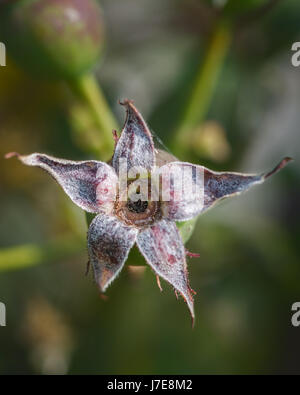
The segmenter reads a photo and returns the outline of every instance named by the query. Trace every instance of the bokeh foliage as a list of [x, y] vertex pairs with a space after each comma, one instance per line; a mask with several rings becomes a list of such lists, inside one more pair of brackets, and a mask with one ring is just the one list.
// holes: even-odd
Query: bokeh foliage
[[[191, 251], [201, 253], [199, 258], [188, 261], [192, 288], [198, 292], [195, 299], [196, 325], [192, 331], [186, 305], [176, 299], [169, 286], [163, 282], [163, 295], [157, 288], [154, 275], [149, 268], [135, 266], [144, 262], [137, 250], [132, 250], [125, 270], [108, 290], [106, 299], [100, 297], [91, 276], [84, 277], [87, 254], [85, 246], [86, 222], [84, 214], [70, 203], [58, 186], [38, 169], [27, 168], [14, 161], [1, 161], [0, 188], [0, 301], [7, 305], [7, 327], [0, 329], [0, 373], [153, 373], [299, 373], [300, 329], [290, 327], [291, 304], [300, 298], [299, 162], [299, 69], [292, 68], [290, 60], [292, 43], [300, 40], [300, 5], [298, 0], [270, 1], [205, 1], [197, 0], [181, 1], [101, 0], [106, 30], [106, 44], [100, 60], [94, 67], [99, 85], [105, 93], [95, 100], [101, 105], [104, 95], [117, 119], [116, 124], [122, 125], [124, 115], [117, 103], [118, 99], [128, 97], [134, 100], [157, 136], [156, 146], [169, 149], [180, 158], [218, 170], [259, 171], [271, 168], [282, 156], [291, 155], [297, 160], [273, 179], [245, 195], [222, 204], [198, 219], [194, 232], [186, 246]], [[71, 159], [95, 158], [103, 153], [109, 157], [109, 142], [102, 143], [97, 109], [92, 108], [94, 80], [77, 85], [74, 81], [49, 78], [41, 79], [24, 69], [8, 49], [7, 67], [0, 67], [0, 155], [13, 150], [26, 153], [40, 151]], [[195, 114], [192, 96], [202, 110]], [[103, 127], [111, 123], [110, 113]]]

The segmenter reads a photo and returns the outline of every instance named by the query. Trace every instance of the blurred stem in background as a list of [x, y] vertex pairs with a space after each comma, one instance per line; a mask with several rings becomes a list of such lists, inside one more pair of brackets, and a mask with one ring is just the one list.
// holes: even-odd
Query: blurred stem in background
[[192, 88], [191, 92], [187, 100], [179, 125], [176, 130], [172, 148], [173, 152], [182, 159], [187, 156], [188, 152], [193, 146], [193, 133], [195, 128], [199, 127], [204, 120], [209, 109], [218, 80], [232, 41], [235, 29], [251, 25], [251, 22], [256, 21], [272, 10], [281, 0], [267, 0], [260, 3], [241, 1], [229, 0], [224, 7], [222, 13], [216, 21], [199, 66]]
[[6, 248], [2, 248], [0, 251], [0, 271], [11, 270], [15, 270], [40, 264], [58, 260], [77, 255], [81, 250], [82, 252], [85, 244], [85, 240], [74, 236], [69, 236], [64, 238], [60, 238], [43, 244], [27, 244]]
[[98, 153], [99, 159], [106, 161], [112, 156], [114, 145], [114, 141], [112, 136], [112, 132], [114, 129], [118, 129], [117, 121], [112, 113], [103, 93], [101, 88], [93, 74], [89, 73], [68, 82], [71, 88], [79, 98], [87, 104], [93, 116], [96, 125], [97, 137], [100, 144], [98, 147]]
[[[92, 72], [81, 76], [70, 82], [69, 84], [73, 90], [79, 97], [85, 101], [93, 116], [96, 126], [95, 130], [97, 134], [97, 155], [99, 160], [108, 161], [112, 156], [114, 147], [113, 130], [118, 129], [117, 122], [114, 117], [107, 102], [100, 86]], [[94, 216], [90, 217], [85, 211], [85, 215], [87, 226], [89, 226]], [[75, 115], [75, 124], [76, 122], [76, 114], [73, 115], [73, 120]], [[83, 133], [85, 133], [87, 129], [83, 129]], [[78, 129], [80, 131], [80, 124]]]
[[173, 147], [173, 151], [179, 156], [184, 157], [189, 149], [190, 136], [193, 129], [203, 121], [208, 109], [226, 56], [231, 43], [232, 33], [232, 24], [226, 19], [221, 18], [216, 25], [209, 41], [205, 52], [198, 69], [190, 96], [187, 101], [182, 118], [176, 132]]

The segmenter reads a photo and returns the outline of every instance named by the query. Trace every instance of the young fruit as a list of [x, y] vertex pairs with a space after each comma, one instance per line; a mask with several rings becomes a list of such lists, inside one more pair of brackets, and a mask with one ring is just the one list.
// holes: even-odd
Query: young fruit
[[33, 73], [47, 77], [66, 78], [75, 78], [89, 70], [98, 60], [104, 41], [104, 27], [100, 9], [95, 0], [18, 0], [13, 2], [6, 2], [0, 9], [0, 32], [7, 47], [8, 53], [22, 66]]

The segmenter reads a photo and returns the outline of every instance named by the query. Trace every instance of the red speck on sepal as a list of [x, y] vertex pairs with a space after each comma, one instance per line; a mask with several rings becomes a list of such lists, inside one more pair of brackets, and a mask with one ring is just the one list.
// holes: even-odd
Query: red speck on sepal
[[171, 254], [172, 255], [168, 255], [168, 261], [170, 264], [174, 264], [176, 261], [176, 257], [175, 256]]

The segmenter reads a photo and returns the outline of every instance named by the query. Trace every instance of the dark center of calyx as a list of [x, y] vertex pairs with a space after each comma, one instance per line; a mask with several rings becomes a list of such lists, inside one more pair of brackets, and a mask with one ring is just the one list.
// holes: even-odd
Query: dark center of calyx
[[136, 201], [133, 201], [129, 199], [127, 203], [128, 210], [131, 212], [136, 213], [141, 213], [145, 212], [148, 207], [148, 203], [147, 201], [143, 201], [140, 199]]

